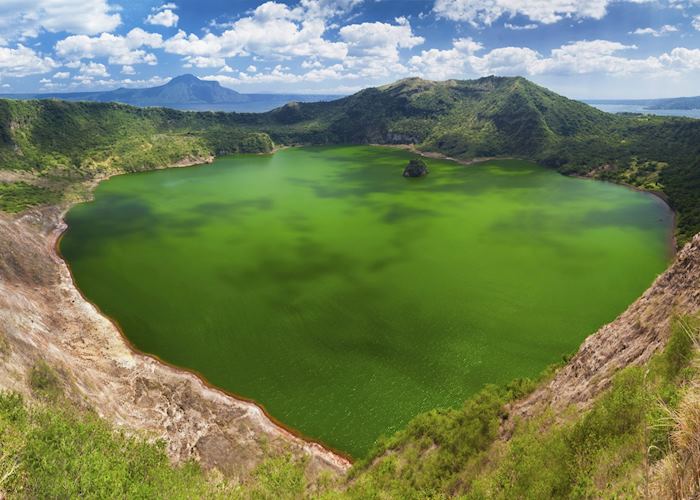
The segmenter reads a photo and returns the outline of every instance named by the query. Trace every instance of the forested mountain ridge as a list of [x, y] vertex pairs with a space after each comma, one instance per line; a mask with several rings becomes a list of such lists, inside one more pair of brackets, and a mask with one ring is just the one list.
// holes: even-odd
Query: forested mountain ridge
[[161, 108], [142, 109], [110, 103], [72, 103], [57, 101], [0, 101], [0, 164], [3, 168], [48, 171], [68, 170], [85, 175], [103, 168], [134, 170], [163, 166], [180, 158], [243, 152], [270, 152], [274, 144], [415, 144], [418, 149], [464, 159], [484, 157], [514, 156], [534, 160], [568, 174], [584, 175], [663, 192], [678, 214], [678, 236], [681, 243], [700, 230], [700, 120], [636, 115], [612, 115], [557, 94], [520, 77], [487, 77], [476, 80], [434, 82], [411, 77], [382, 87], [370, 88], [332, 102], [292, 103], [265, 113], [184, 112]]

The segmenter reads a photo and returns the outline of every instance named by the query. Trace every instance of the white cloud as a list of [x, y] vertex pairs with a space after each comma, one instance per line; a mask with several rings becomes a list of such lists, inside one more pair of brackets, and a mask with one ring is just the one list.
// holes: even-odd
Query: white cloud
[[[415, 35], [408, 20], [402, 17], [396, 19], [394, 23], [378, 22], [345, 25], [339, 29], [337, 40], [329, 40], [325, 35], [328, 28], [326, 22], [328, 17], [348, 12], [359, 4], [360, 0], [303, 0], [295, 6], [273, 1], [264, 2], [245, 17], [226, 25], [226, 29], [219, 34], [209, 33], [202, 36], [180, 30], [177, 34], [164, 41], [164, 51], [182, 56], [185, 67], [218, 67], [221, 72], [229, 72], [226, 59], [239, 56], [250, 57], [255, 61], [283, 61], [301, 57], [305, 58], [302, 67], [310, 71], [306, 73], [306, 78], [337, 77], [338, 69], [328, 70], [328, 61], [342, 61], [342, 69], [348, 77], [362, 77], [373, 78], [406, 72], [406, 67], [401, 64], [399, 50], [412, 48], [424, 42], [423, 38]], [[289, 78], [289, 71], [279, 69], [266, 72], [254, 72], [256, 77], [276, 81], [282, 78]], [[250, 81], [245, 77], [234, 77], [240, 80]]]
[[505, 23], [504, 26], [507, 29], [516, 31], [529, 30], [533, 30], [538, 28], [539, 26], [535, 24], [515, 25], [510, 23]]
[[[466, 21], [475, 26], [484, 25], [490, 25], [502, 16], [512, 17], [517, 15], [521, 15], [538, 22], [546, 24], [551, 24], [568, 17], [600, 19], [606, 15], [608, 6], [614, 0], [435, 0], [433, 11], [438, 17], [455, 21]], [[635, 3], [644, 3], [653, 0], [620, 0]]]
[[188, 68], [192, 67], [203, 68], [221, 68], [226, 66], [225, 59], [217, 57], [197, 56], [194, 56], [187, 58], [187, 62], [183, 66]]
[[52, 78], [55, 79], [66, 79], [70, 77], [70, 73], [68, 72], [58, 72], [54, 74]]
[[124, 36], [104, 33], [96, 37], [89, 37], [85, 35], [72, 35], [56, 43], [55, 48], [56, 54], [71, 61], [101, 57], [107, 57], [110, 64], [129, 65], [144, 63], [151, 65], [156, 64], [157, 60], [154, 54], [146, 52], [142, 47], [158, 48], [162, 46], [163, 42], [161, 35], [147, 32], [139, 28], [134, 28]]
[[700, 15], [695, 15], [697, 16], [694, 16], [691, 23], [694, 29], [700, 31]]
[[250, 53], [265, 56], [305, 56], [316, 55], [320, 57], [340, 59], [347, 53], [343, 44], [329, 41], [323, 38], [326, 27], [323, 19], [311, 18], [302, 19], [296, 9], [290, 10], [286, 5], [273, 2], [268, 2], [261, 5], [254, 11], [253, 16], [240, 19], [228, 30], [221, 34], [219, 38], [223, 52], [228, 56]]
[[564, 45], [552, 50], [549, 57], [539, 57], [526, 67], [528, 74], [587, 74], [594, 73], [617, 74], [626, 74], [647, 71], [650, 65], [645, 60], [630, 59], [617, 55], [620, 52], [636, 48], [636, 46], [625, 45], [617, 42], [602, 40], [585, 41], [584, 40]]
[[482, 54], [483, 46], [469, 38], [454, 40], [452, 49], [443, 50], [433, 49], [423, 51], [409, 60], [412, 71], [428, 78], [440, 79], [482, 76], [491, 74], [504, 75], [525, 75], [529, 76], [546, 75], [578, 75], [625, 76], [635, 75], [652, 76], [667, 76], [700, 69], [700, 49], [676, 48], [657, 57], [637, 58], [625, 57], [625, 53], [636, 49], [635, 45], [628, 45], [606, 40], [580, 41], [567, 44], [550, 51], [549, 55], [545, 56], [534, 50], [526, 47], [507, 47], [497, 48]]
[[665, 35], [669, 33], [678, 32], [679, 30], [676, 26], [670, 25], [664, 25], [658, 29], [650, 28], [652, 27], [642, 28], [638, 28], [628, 34], [640, 35], [638, 36], [650, 35], [654, 37], [659, 37]]
[[318, 82], [328, 80], [335, 80], [348, 77], [343, 66], [338, 63], [329, 67], [312, 70], [302, 74], [297, 74], [289, 71], [289, 69], [281, 65], [277, 65], [270, 71], [253, 74], [249, 71], [239, 72], [237, 76], [231, 76], [218, 74], [202, 77], [203, 79], [219, 81], [222, 85], [232, 87], [243, 85], [259, 84], [280, 83], [288, 84], [306, 82]]
[[300, 7], [305, 10], [306, 15], [313, 17], [329, 18], [348, 13], [357, 6], [361, 4], [365, 0], [301, 0]]
[[0, 36], [9, 40], [36, 37], [43, 30], [51, 32], [65, 32], [90, 35], [114, 30], [122, 21], [115, 5], [110, 5], [107, 0], [1, 0], [0, 5]]
[[209, 33], [201, 37], [181, 31], [164, 42], [164, 47], [167, 52], [183, 56], [186, 64], [197, 65], [198, 57], [217, 58], [225, 65], [225, 58], [251, 55], [265, 58], [280, 59], [312, 56], [329, 59], [343, 59], [347, 54], [347, 47], [346, 43], [329, 41], [323, 37], [326, 30], [325, 21], [320, 14], [338, 13], [340, 8], [349, 8], [358, 3], [357, 1], [309, 1], [301, 1], [299, 6], [292, 8], [285, 4], [269, 1], [260, 5], [249, 15], [229, 24], [227, 29], [220, 34]]
[[121, 69], [121, 73], [127, 75], [134, 75], [136, 72], [134, 67], [130, 65], [123, 65]]
[[339, 31], [340, 38], [347, 43], [349, 56], [370, 56], [386, 58], [393, 61], [398, 60], [398, 48], [411, 48], [424, 43], [424, 38], [414, 35], [407, 18], [396, 18], [397, 25], [380, 22], [355, 24], [342, 27]]
[[46, 73], [57, 67], [57, 63], [49, 57], [44, 57], [37, 53], [32, 49], [19, 44], [16, 48], [4, 47], [0, 47], [0, 76], [5, 76], [22, 77], [37, 74]]
[[420, 55], [413, 56], [409, 61], [412, 71], [421, 75], [427, 78], [439, 80], [455, 77], [463, 76], [468, 70], [468, 60], [473, 57], [476, 52], [480, 51], [483, 47], [482, 43], [477, 42], [470, 38], [462, 38], [453, 41], [453, 47], [447, 50], [431, 49], [422, 51]]
[[100, 63], [90, 62], [89, 63], [81, 65], [79, 69], [81, 75], [85, 77], [108, 77], [110, 76], [105, 65]]
[[673, 48], [670, 52], [665, 53], [658, 57], [659, 62], [666, 68], [672, 71], [677, 71], [682, 72], [696, 70], [700, 69], [700, 49], [690, 49], [681, 47]]
[[152, 9], [153, 13], [148, 16], [145, 21], [147, 24], [164, 26], [165, 27], [175, 27], [179, 20], [179, 16], [172, 11], [177, 8], [177, 5], [173, 3], [167, 3]]

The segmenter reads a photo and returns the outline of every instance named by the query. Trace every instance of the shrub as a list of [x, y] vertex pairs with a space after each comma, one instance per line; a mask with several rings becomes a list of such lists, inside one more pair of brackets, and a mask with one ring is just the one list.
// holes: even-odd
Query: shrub
[[54, 400], [63, 394], [59, 379], [55, 371], [44, 361], [38, 361], [31, 370], [29, 377], [29, 383], [34, 394], [43, 399]]

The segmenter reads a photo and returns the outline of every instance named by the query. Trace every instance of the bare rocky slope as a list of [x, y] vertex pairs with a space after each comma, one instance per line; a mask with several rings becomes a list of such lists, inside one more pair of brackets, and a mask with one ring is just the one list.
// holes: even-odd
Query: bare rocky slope
[[[540, 387], [527, 397], [513, 404], [510, 413], [512, 417], [531, 417], [546, 408], [561, 410], [574, 403], [585, 409], [608, 386], [614, 374], [626, 366], [642, 364], [663, 347], [669, 338], [671, 322], [677, 316], [697, 314], [700, 309], [700, 234], [697, 234], [677, 255], [672, 265], [654, 281], [651, 287], [620, 316], [587, 338], [566, 366], [559, 370], [550, 382]], [[506, 434], [510, 426], [505, 426]]]
[[38, 361], [44, 361], [58, 372], [66, 394], [77, 404], [92, 409], [117, 426], [130, 431], [144, 431], [146, 436], [165, 438], [169, 455], [177, 462], [195, 457], [206, 469], [215, 467], [230, 476], [243, 478], [265, 458], [287, 452], [309, 457], [309, 472], [314, 475], [324, 471], [343, 474], [350, 465], [348, 461], [316, 444], [298, 438], [270, 420], [258, 406], [232, 397], [206, 385], [195, 375], [168, 366], [150, 357], [134, 352], [127, 344], [114, 324], [83, 298], [73, 283], [68, 268], [55, 252], [57, 239], [64, 228], [61, 208], [50, 207], [13, 215], [0, 213], [0, 335], [10, 351], [0, 362], [0, 389], [17, 391], [32, 399], [29, 374]]

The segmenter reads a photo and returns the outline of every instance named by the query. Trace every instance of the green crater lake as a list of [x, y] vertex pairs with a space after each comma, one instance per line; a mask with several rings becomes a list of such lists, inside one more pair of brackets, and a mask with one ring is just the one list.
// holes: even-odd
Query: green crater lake
[[652, 196], [607, 183], [569, 178], [525, 161], [501, 160], [466, 166], [443, 160], [427, 160], [431, 173], [425, 178], [407, 179], [401, 175], [411, 153], [382, 147], [290, 148], [268, 156], [245, 155], [221, 158], [210, 165], [113, 177], [97, 187], [94, 201], [72, 207], [61, 249], [83, 294], [119, 323], [134, 345], [171, 363], [198, 371], [212, 384], [261, 403], [271, 415], [305, 435], [358, 458], [364, 455], [378, 436], [400, 430], [414, 415], [433, 408], [458, 406], [487, 383], [505, 383], [519, 377], [534, 377], [550, 364], [575, 351], [585, 337], [626, 309], [668, 264], [672, 215], [664, 203]]

